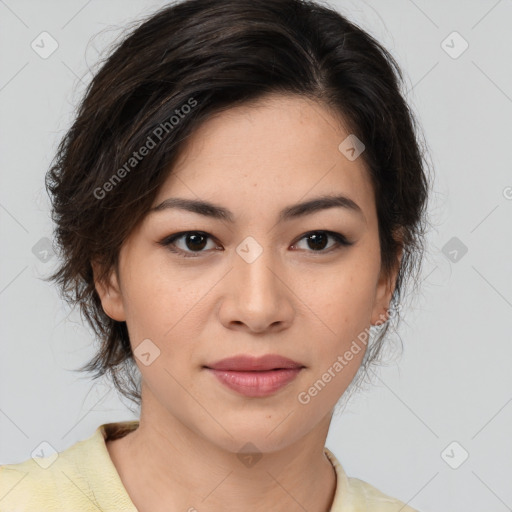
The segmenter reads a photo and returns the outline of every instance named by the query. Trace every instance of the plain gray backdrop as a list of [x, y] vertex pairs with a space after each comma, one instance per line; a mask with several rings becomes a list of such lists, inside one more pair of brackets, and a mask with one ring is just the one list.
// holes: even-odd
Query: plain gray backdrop
[[[406, 76], [408, 101], [422, 124], [436, 178], [430, 216], [436, 227], [430, 234], [420, 297], [403, 313], [405, 320], [398, 331], [404, 346], [403, 354], [378, 371], [374, 386], [353, 397], [344, 413], [333, 420], [327, 443], [349, 475], [361, 478], [423, 512], [471, 512], [512, 510], [512, 338], [510, 328], [512, 313], [512, 169], [510, 153], [512, 144], [512, 0], [434, 1], [419, 0], [355, 1], [333, 0], [330, 4], [377, 38], [396, 57]], [[90, 332], [59, 298], [56, 289], [42, 280], [57, 264], [48, 245], [53, 230], [43, 178], [59, 141], [71, 122], [73, 112], [101, 51], [121, 34], [126, 24], [166, 4], [154, 1], [90, 0], [54, 1], [0, 0], [0, 216], [1, 256], [0, 281], [1, 343], [0, 372], [0, 464], [24, 461], [43, 440], [60, 451], [91, 435], [101, 423], [135, 418], [107, 382], [99, 383], [72, 371], [90, 358], [96, 349]]]

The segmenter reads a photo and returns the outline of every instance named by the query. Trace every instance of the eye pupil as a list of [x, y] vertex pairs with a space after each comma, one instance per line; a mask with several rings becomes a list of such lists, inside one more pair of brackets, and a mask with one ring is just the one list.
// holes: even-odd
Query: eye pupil
[[[308, 245], [313, 249], [317, 250], [321, 250], [325, 248], [328, 237], [325, 233], [313, 233], [308, 236]], [[313, 241], [313, 245], [311, 245], [310, 241]]]
[[[206, 238], [204, 235], [200, 234], [188, 234], [186, 237], [186, 244], [188, 248], [192, 250], [194, 249], [199, 250], [203, 249], [206, 245]], [[189, 245], [192, 240], [192, 246]]]

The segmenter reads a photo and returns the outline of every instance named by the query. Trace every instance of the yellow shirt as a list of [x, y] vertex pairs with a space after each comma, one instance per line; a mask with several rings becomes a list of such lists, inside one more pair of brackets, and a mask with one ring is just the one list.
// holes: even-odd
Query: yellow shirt
[[[106, 439], [117, 438], [138, 427], [138, 420], [101, 424], [92, 436], [76, 443], [62, 452], [45, 458], [29, 459], [20, 463], [0, 466], [0, 512], [138, 512], [130, 498], [111, 459], [105, 443]], [[324, 451], [334, 467], [337, 475], [337, 487], [330, 512], [418, 512], [403, 503], [382, 493], [370, 484], [355, 478], [349, 478], [332, 452], [325, 447]]]

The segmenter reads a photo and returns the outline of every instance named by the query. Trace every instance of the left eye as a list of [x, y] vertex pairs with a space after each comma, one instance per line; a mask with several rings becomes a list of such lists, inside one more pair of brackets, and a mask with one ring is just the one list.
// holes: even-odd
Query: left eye
[[[190, 231], [170, 235], [159, 243], [166, 247], [171, 251], [180, 254], [184, 257], [196, 257], [203, 252], [209, 240], [213, 238], [207, 233], [199, 231]], [[326, 253], [344, 246], [348, 246], [353, 244], [353, 242], [349, 242], [342, 234], [329, 231], [313, 231], [303, 235], [298, 241], [306, 240], [309, 247], [313, 249], [310, 252]], [[330, 237], [335, 242], [326, 249], [326, 243]], [[183, 241], [182, 247], [178, 247], [177, 241]], [[298, 243], [294, 243], [291, 247], [298, 247]], [[213, 250], [220, 250], [214, 245]]]
[[[347, 246], [352, 245], [344, 236], [338, 233], [327, 231], [315, 231], [306, 234], [298, 240], [306, 240], [307, 245], [314, 248], [313, 252], [329, 252], [334, 247], [335, 249], [341, 246]], [[324, 250], [326, 243], [329, 238], [334, 239], [334, 243], [327, 248], [330, 250]]]

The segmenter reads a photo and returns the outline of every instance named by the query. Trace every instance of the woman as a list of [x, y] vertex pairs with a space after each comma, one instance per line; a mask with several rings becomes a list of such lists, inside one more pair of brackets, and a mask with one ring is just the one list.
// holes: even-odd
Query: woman
[[[391, 56], [370, 36], [335, 11], [311, 2], [296, 0], [190, 0], [164, 8], [142, 23], [115, 49], [94, 78], [47, 177], [62, 264], [53, 277], [70, 303], [79, 305], [101, 343], [97, 355], [84, 369], [110, 375], [119, 392], [140, 404], [140, 420], [104, 424], [89, 438], [56, 455], [3, 466], [0, 473], [0, 510], [204, 511], [249, 510], [332, 512], [362, 511], [409, 512], [413, 509], [363, 481], [348, 476], [325, 442], [335, 405], [377, 357], [387, 331], [390, 307], [399, 303], [402, 287], [421, 263], [428, 182], [412, 116], [400, 92], [400, 70]], [[370, 327], [384, 326], [373, 340]]]

